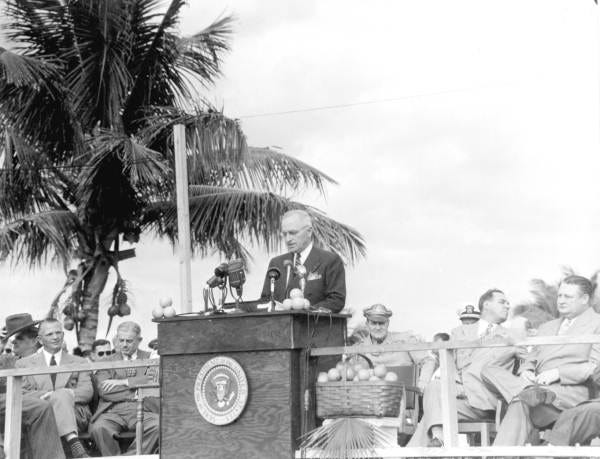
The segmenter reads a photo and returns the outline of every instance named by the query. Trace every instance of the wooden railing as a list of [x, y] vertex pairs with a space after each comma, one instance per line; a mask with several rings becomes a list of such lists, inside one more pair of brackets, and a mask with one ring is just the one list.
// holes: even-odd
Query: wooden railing
[[[314, 348], [310, 351], [312, 357], [375, 352], [379, 353], [388, 352], [433, 350], [438, 352], [440, 367], [440, 380], [442, 388], [442, 414], [444, 448], [411, 447], [379, 449], [361, 457], [397, 458], [404, 457], [482, 457], [487, 456], [520, 457], [524, 456], [545, 457], [600, 457], [600, 448], [596, 447], [521, 446], [509, 447], [459, 447], [458, 424], [456, 402], [454, 351], [458, 349], [502, 347], [577, 344], [600, 344], [600, 335], [582, 335], [580, 336], [546, 336], [534, 337], [515, 342], [505, 342], [483, 343], [479, 340], [459, 342], [455, 341], [424, 343], [411, 343]], [[324, 457], [321, 452], [304, 451], [296, 457]]]
[[[149, 359], [147, 360], [119, 361], [99, 362], [75, 364], [38, 368], [24, 368], [0, 370], [0, 378], [7, 377], [7, 382], [4, 445], [5, 454], [7, 459], [20, 459], [22, 409], [22, 377], [43, 374], [50, 374], [80, 372], [85, 371], [89, 372], [108, 369], [116, 369], [146, 367], [157, 367], [160, 359]], [[138, 458], [157, 458], [157, 455], [145, 455]]]

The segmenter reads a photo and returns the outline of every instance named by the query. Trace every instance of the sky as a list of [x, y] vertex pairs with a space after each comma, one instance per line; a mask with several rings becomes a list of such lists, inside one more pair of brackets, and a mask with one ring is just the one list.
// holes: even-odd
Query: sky
[[[182, 16], [181, 33], [191, 35], [226, 13], [236, 16], [231, 51], [224, 57], [223, 76], [203, 94], [233, 118], [239, 118], [251, 146], [276, 146], [333, 177], [339, 184], [328, 187], [325, 198], [311, 192], [290, 196], [324, 210], [328, 215], [357, 229], [366, 238], [367, 258], [347, 268], [347, 305], [354, 314], [353, 324], [360, 321], [362, 308], [382, 302], [392, 309], [391, 330], [412, 330], [427, 338], [458, 325], [457, 308], [474, 303], [488, 287], [502, 288], [513, 304], [527, 299], [529, 279], [559, 280], [561, 265], [571, 266], [582, 275], [590, 275], [599, 268], [600, 190], [600, 12], [592, 0], [452, 0], [292, 1], [286, 0], [190, 1]], [[121, 264], [122, 275], [129, 280], [135, 297], [132, 318], [141, 323], [148, 341], [157, 334], [149, 313], [161, 297], [172, 297], [178, 310], [178, 260], [169, 244], [149, 238], [137, 246], [137, 258]], [[43, 314], [65, 278], [59, 269], [32, 271], [0, 265], [0, 291], [4, 314], [28, 311], [38, 318]], [[269, 255], [256, 246], [243, 298], [252, 300], [258, 296]], [[192, 263], [194, 310], [202, 308], [201, 288], [220, 259], [208, 256]], [[104, 313], [99, 328], [104, 335], [107, 320]]]

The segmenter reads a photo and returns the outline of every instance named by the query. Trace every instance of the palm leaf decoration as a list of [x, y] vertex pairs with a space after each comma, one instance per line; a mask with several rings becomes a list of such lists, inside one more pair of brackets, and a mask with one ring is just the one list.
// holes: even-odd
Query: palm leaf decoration
[[338, 418], [308, 433], [300, 446], [301, 453], [310, 449], [311, 457], [326, 458], [353, 458], [374, 457], [376, 448], [386, 448], [398, 446], [391, 443], [380, 428], [363, 420], [354, 418]]

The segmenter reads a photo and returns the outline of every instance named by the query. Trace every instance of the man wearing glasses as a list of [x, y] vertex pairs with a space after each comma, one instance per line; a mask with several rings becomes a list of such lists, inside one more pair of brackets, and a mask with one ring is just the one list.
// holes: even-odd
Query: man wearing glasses
[[[300, 278], [299, 273], [303, 271], [306, 273], [304, 277], [305, 282], [304, 297], [308, 299], [312, 308], [335, 312], [339, 312], [344, 308], [346, 294], [344, 265], [340, 257], [336, 254], [316, 247], [313, 242], [313, 226], [311, 216], [305, 210], [291, 210], [284, 214], [281, 222], [282, 236], [287, 248], [288, 252], [270, 260], [268, 269], [277, 268], [281, 274], [275, 282], [273, 297], [275, 301], [280, 303], [288, 297], [291, 290], [295, 288], [300, 288]], [[267, 274], [260, 300], [271, 301], [271, 281]]]
[[92, 362], [104, 361], [110, 356], [116, 352], [112, 349], [110, 341], [103, 339], [98, 339], [93, 342], [91, 352], [89, 357]]

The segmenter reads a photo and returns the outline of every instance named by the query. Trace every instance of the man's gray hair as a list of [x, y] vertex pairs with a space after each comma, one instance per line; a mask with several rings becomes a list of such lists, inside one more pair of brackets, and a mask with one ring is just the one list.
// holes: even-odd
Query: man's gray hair
[[299, 209], [293, 209], [295, 210], [290, 210], [284, 213], [282, 217], [282, 221], [287, 218], [292, 217], [296, 217], [300, 219], [305, 225], [311, 227], [312, 229], [312, 218], [309, 213], [305, 210]]
[[117, 328], [117, 333], [120, 331], [130, 331], [135, 332], [137, 336], [141, 336], [141, 329], [140, 325], [132, 321], [128, 321], [121, 323]]

